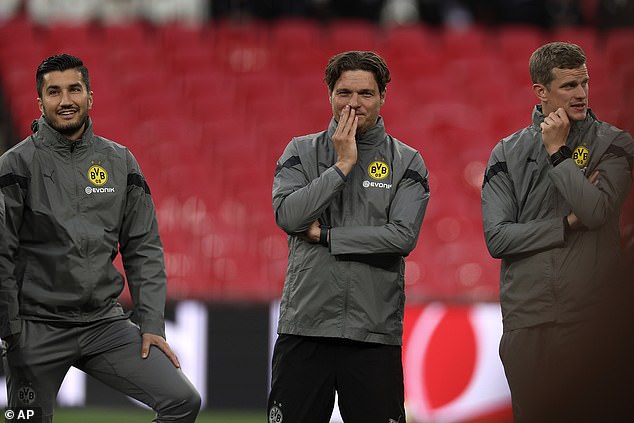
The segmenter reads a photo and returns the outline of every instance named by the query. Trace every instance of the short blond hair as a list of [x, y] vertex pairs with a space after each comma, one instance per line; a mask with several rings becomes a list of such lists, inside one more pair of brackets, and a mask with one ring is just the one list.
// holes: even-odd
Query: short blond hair
[[532, 53], [529, 63], [529, 71], [533, 83], [547, 86], [555, 79], [552, 70], [556, 68], [565, 69], [574, 69], [580, 67], [586, 63], [586, 57], [582, 48], [575, 44], [563, 42], [551, 42], [540, 47]]

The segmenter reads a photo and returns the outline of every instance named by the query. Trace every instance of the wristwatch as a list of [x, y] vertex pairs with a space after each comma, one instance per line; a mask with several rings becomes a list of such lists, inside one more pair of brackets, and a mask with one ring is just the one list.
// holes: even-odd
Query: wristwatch
[[329, 247], [328, 237], [330, 228], [330, 226], [326, 225], [321, 225], [320, 228], [320, 236], [319, 243], [325, 247]]
[[553, 166], [554, 167], [555, 167], [566, 159], [568, 159], [572, 157], [572, 152], [571, 150], [568, 146], [564, 145], [559, 148], [560, 149], [551, 155], [550, 154], [550, 159]]

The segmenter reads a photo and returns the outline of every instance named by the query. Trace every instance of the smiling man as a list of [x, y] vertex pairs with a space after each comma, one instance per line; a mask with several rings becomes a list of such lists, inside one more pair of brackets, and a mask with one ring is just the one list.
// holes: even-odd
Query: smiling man
[[389, 422], [405, 423], [403, 375], [401, 357], [404, 304], [404, 258], [415, 247], [429, 198], [428, 173], [420, 153], [386, 133], [380, 111], [386, 99], [386, 86], [390, 79], [389, 71], [382, 58], [371, 52], [350, 51], [330, 58], [325, 74], [333, 115], [328, 130], [292, 139], [277, 163], [272, 190], [273, 206], [277, 223], [288, 235], [289, 257], [272, 368], [272, 386], [268, 406], [269, 422], [325, 423], [330, 420], [337, 391], [341, 415], [346, 423]]
[[88, 122], [88, 112], [92, 107], [93, 101], [92, 94], [85, 81], [89, 80], [88, 73], [82, 70], [86, 67], [61, 71], [54, 71], [47, 73], [41, 73], [36, 80], [38, 95], [38, 106], [43, 116], [53, 129], [62, 134], [71, 141], [75, 141], [81, 137]]
[[[0, 247], [0, 332], [10, 408], [30, 408], [38, 416], [34, 421], [51, 422], [57, 393], [68, 368], [75, 366], [112, 387], [148, 405], [157, 412], [155, 422], [194, 422], [200, 407], [200, 396], [180, 369], [179, 361], [165, 339], [164, 318], [166, 279], [162, 244], [159, 236], [155, 209], [149, 188], [136, 160], [127, 148], [94, 134], [89, 114], [93, 101], [88, 70], [79, 58], [63, 54], [44, 59], [36, 71], [37, 102], [43, 116], [31, 125], [34, 133], [0, 157], [1, 238]], [[120, 252], [133, 302], [132, 317], [117, 301], [124, 287], [124, 279], [112, 262]]]
[[515, 422], [564, 422], [633, 421], [631, 412], [623, 407], [631, 402], [623, 387], [632, 385], [631, 357], [625, 357], [632, 341], [618, 337], [619, 328], [631, 330], [631, 306], [619, 300], [631, 291], [631, 275], [624, 281], [619, 278], [620, 255], [619, 234], [620, 210], [631, 187], [634, 144], [629, 134], [599, 120], [588, 107], [589, 77], [584, 51], [575, 44], [557, 42], [544, 45], [532, 54], [529, 65], [534, 91], [540, 104], [534, 108], [531, 125], [500, 141], [491, 154], [482, 189], [482, 210], [486, 243], [491, 255], [502, 260], [500, 295], [504, 330], [500, 346], [500, 353], [511, 392]]

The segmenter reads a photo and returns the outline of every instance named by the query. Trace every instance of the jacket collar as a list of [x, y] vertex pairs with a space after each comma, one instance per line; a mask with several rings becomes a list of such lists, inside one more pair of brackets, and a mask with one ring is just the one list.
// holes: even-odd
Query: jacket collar
[[[586, 117], [583, 121], [578, 121], [572, 122], [571, 127], [569, 134], [569, 138], [587, 130], [591, 126], [598, 121], [597, 116], [593, 113], [591, 109], [588, 109]], [[537, 131], [537, 133], [541, 131], [540, 125], [543, 121], [545, 117], [543, 114], [541, 105], [536, 105], [533, 111], [532, 120], [532, 124]]]
[[44, 144], [56, 149], [70, 149], [72, 144], [74, 144], [75, 149], [84, 147], [92, 142], [94, 135], [91, 118], [89, 116], [86, 121], [86, 127], [82, 136], [79, 140], [72, 141], [51, 127], [47, 120], [42, 116], [31, 125], [33, 132], [40, 136], [44, 143]]
[[[359, 148], [363, 148], [376, 147], [385, 141], [385, 130], [383, 118], [379, 116], [375, 125], [364, 133], [356, 136], [356, 141]], [[332, 118], [327, 132], [330, 139], [331, 139], [337, 127], [338, 123], [334, 118]]]

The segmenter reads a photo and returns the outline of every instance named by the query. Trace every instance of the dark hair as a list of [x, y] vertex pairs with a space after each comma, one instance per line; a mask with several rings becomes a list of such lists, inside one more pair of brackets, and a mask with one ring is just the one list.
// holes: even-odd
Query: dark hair
[[391, 80], [390, 72], [385, 62], [380, 56], [373, 52], [363, 51], [348, 51], [336, 55], [330, 58], [325, 70], [325, 81], [328, 86], [329, 92], [332, 92], [337, 81], [345, 71], [362, 70], [372, 72], [374, 76], [381, 94], [385, 92], [386, 86]]
[[38, 95], [41, 99], [43, 84], [43, 78], [45, 74], [55, 71], [63, 71], [71, 69], [78, 69], [86, 86], [87, 91], [90, 92], [90, 80], [88, 70], [80, 58], [66, 54], [61, 54], [49, 57], [43, 61], [38, 67], [36, 73], [36, 86]]
[[553, 42], [540, 47], [532, 53], [529, 63], [529, 69], [531, 78], [533, 83], [540, 84], [547, 86], [553, 81], [554, 77], [552, 71], [554, 68], [565, 69], [574, 69], [586, 64], [586, 57], [584, 51], [576, 44], [561, 42]]

